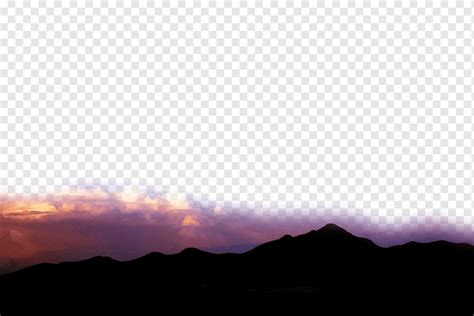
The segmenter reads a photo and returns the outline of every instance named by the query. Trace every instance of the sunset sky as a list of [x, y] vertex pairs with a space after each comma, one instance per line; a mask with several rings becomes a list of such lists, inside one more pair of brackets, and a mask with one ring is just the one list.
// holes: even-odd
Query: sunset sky
[[343, 216], [334, 215], [334, 210], [313, 210], [305, 217], [294, 217], [293, 219], [268, 213], [255, 214], [241, 209], [224, 209], [220, 207], [204, 207], [182, 195], [165, 195], [134, 193], [109, 193], [97, 189], [85, 190], [34, 198], [0, 198], [0, 273], [14, 270], [27, 265], [43, 262], [57, 262], [83, 259], [99, 255], [108, 256], [121, 260], [130, 260], [151, 252], [176, 253], [187, 247], [196, 247], [214, 252], [238, 252], [249, 249], [253, 246], [280, 237], [285, 234], [301, 234], [320, 227], [329, 222], [335, 222], [356, 234], [370, 238], [381, 245], [387, 246], [404, 242], [412, 239], [426, 241], [441, 238], [456, 241], [474, 241], [470, 232], [454, 225], [446, 225], [442, 218], [433, 217], [425, 221], [420, 221], [391, 230], [385, 230], [377, 224], [370, 224], [370, 217], [362, 214], [349, 216], [342, 210]]
[[426, 240], [441, 237], [463, 241], [474, 240], [474, 106], [474, 29], [473, 1], [465, 1], [125, 1], [40, 1], [0, 0], [0, 266], [12, 267], [34, 262], [80, 259], [99, 254], [127, 260], [153, 250], [171, 253], [188, 246], [219, 250], [259, 243], [289, 233], [302, 233], [331, 221], [386, 245], [414, 238]]

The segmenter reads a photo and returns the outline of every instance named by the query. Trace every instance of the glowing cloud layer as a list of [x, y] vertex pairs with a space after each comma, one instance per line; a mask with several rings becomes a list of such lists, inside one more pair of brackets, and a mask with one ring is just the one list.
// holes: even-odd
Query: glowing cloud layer
[[210, 250], [231, 249], [225, 247], [254, 245], [279, 236], [286, 228], [270, 226], [254, 228], [260, 224], [258, 220], [228, 213], [222, 207], [213, 207], [205, 208], [192, 206], [185, 196], [177, 194], [155, 195], [136, 193], [109, 193], [95, 189], [93, 190], [81, 190], [35, 198], [14, 198], [0, 197], [0, 273], [11, 271], [26, 265], [42, 262], [56, 262], [68, 260], [79, 260], [98, 255], [110, 256], [120, 260], [132, 259], [153, 251], [172, 253], [178, 252], [187, 247], [197, 247]]
[[157, 250], [168, 252], [178, 251], [187, 245], [209, 246], [195, 229], [203, 222], [209, 224], [209, 219], [203, 218], [217, 214], [192, 209], [184, 196], [175, 195], [162, 197], [136, 193], [117, 193], [111, 194], [98, 190], [85, 190], [34, 199], [16, 199], [0, 198], [0, 266], [10, 263], [14, 266], [18, 262], [38, 262], [44, 260], [50, 261], [83, 258], [84, 256], [101, 254], [124, 258], [142, 255], [147, 252]]
[[[185, 195], [169, 194], [165, 195], [136, 193], [110, 193], [94, 189], [92, 190], [81, 190], [35, 198], [14, 198], [0, 197], [0, 273], [14, 270], [27, 265], [43, 262], [55, 262], [71, 260], [79, 260], [98, 255], [110, 256], [120, 260], [129, 260], [153, 251], [168, 253], [178, 252], [187, 247], [196, 247], [213, 251], [228, 251], [241, 250], [272, 239], [278, 238], [287, 233], [293, 234], [304, 233], [329, 222], [335, 222], [347, 228], [352, 232], [368, 237], [382, 244], [391, 244], [412, 239], [436, 239], [441, 238], [455, 240], [472, 241], [472, 231], [463, 231], [470, 236], [460, 234], [452, 228], [434, 221], [429, 225], [413, 225], [409, 227], [401, 226], [401, 230], [391, 235], [379, 227], [367, 225], [363, 213], [335, 218], [324, 216], [324, 212], [314, 212], [302, 220], [295, 216], [293, 221], [287, 217], [271, 216], [267, 214], [244, 216], [242, 210], [225, 209], [219, 206], [203, 207], [187, 199]], [[442, 227], [452, 235], [442, 234]]]

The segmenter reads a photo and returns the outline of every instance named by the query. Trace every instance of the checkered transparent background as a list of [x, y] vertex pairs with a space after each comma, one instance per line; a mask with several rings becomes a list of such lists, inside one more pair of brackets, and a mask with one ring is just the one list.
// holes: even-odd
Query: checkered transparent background
[[354, 215], [362, 214], [381, 224], [408, 224], [427, 217], [439, 218], [439, 222], [472, 226], [473, 190], [473, 3], [469, 1], [103, 1], [5, 1], [0, 2], [0, 192], [14, 194], [58, 192], [80, 187], [101, 187], [111, 191], [145, 190], [186, 193], [194, 199], [273, 211], [280, 215], [305, 215], [311, 208]]

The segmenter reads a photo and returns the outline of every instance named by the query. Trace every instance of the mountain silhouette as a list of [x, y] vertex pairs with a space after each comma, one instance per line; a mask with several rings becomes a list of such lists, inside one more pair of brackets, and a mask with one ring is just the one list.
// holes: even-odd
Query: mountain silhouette
[[333, 223], [299, 236], [284, 235], [279, 239], [262, 244], [242, 254], [216, 254], [189, 247], [177, 254], [169, 255], [155, 252], [130, 261], [119, 261], [106, 257], [96, 257], [83, 261], [36, 265], [0, 277], [0, 315], [85, 314], [180, 314], [184, 312], [225, 314], [238, 312], [243, 313], [261, 311], [268, 313], [275, 311], [296, 314], [304, 313], [316, 315], [339, 314], [386, 314], [443, 313], [451, 315], [472, 315], [474, 311], [474, 246], [440, 241], [428, 243], [413, 242], [387, 248], [380, 247], [368, 239], [355, 236]]

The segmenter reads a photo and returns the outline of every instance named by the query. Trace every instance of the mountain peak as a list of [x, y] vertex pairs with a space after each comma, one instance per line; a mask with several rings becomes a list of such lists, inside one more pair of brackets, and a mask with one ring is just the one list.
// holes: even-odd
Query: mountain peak
[[182, 250], [179, 254], [180, 255], [193, 256], [197, 256], [208, 255], [209, 253], [205, 251], [201, 250], [197, 248], [191, 247], [190, 247]]
[[99, 256], [95, 256], [89, 259], [83, 260], [83, 262], [101, 263], [107, 263], [117, 261], [111, 258], [112, 257], [97, 255]]
[[279, 239], [281, 240], [290, 240], [294, 238], [290, 235], [288, 234], [287, 234], [286, 234]]
[[329, 223], [325, 225], [318, 230], [312, 232], [327, 233], [331, 233], [346, 234], [350, 234], [350, 233], [341, 227], [333, 223]]

